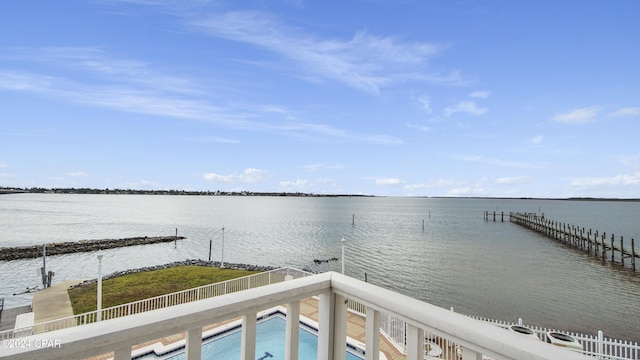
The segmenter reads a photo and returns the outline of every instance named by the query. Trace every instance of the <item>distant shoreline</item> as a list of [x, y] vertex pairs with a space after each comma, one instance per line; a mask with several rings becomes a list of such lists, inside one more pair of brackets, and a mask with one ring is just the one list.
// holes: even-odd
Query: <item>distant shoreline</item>
[[448, 199], [473, 199], [506, 200], [553, 200], [576, 201], [611, 201], [634, 202], [640, 202], [640, 198], [607, 198], [585, 197], [550, 198], [528, 197], [459, 197], [437, 196], [397, 196], [354, 194], [321, 194], [297, 192], [263, 192], [241, 191], [200, 191], [178, 190], [147, 190], [125, 189], [105, 189], [83, 188], [18, 188], [0, 187], [0, 195], [5, 194], [18, 194], [25, 193], [48, 194], [95, 194], [100, 195], [104, 194], [109, 195], [177, 195], [200, 196], [244, 196], [299, 197], [396, 197], [419, 198]]

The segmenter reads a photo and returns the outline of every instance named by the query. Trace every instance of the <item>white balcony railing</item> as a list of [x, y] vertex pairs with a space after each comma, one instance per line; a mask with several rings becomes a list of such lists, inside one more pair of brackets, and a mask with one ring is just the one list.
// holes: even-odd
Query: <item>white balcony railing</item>
[[255, 274], [206, 285], [173, 293], [158, 296], [102, 309], [98, 317], [98, 311], [94, 311], [39, 323], [23, 328], [18, 328], [0, 332], [0, 340], [10, 339], [27, 335], [53, 331], [99, 321], [98, 318], [105, 320], [121, 317], [168, 307], [232, 293], [284, 281], [289, 276], [296, 278], [312, 275], [311, 273], [293, 268], [285, 267], [262, 272]]
[[[366, 359], [377, 360], [379, 355], [381, 313], [388, 313], [406, 324], [406, 353], [409, 360], [424, 360], [424, 344], [425, 332], [439, 336], [458, 345], [462, 350], [462, 360], [479, 360], [484, 356], [496, 359], [546, 360], [557, 359], [594, 359], [583, 354], [534, 340], [481, 321], [333, 272], [329, 272], [156, 310], [84, 325], [81, 332], [75, 327], [15, 339], [31, 346], [3, 347], [0, 357], [8, 359], [77, 359], [113, 352], [115, 360], [131, 359], [132, 346], [179, 333], [186, 333], [185, 359], [201, 359], [202, 327], [239, 317], [242, 318], [241, 360], [255, 359], [256, 317], [258, 312], [285, 303], [287, 310], [286, 350], [288, 360], [297, 360], [298, 320], [300, 312], [300, 301], [312, 296], [319, 296], [318, 321], [318, 360], [344, 359], [346, 347], [347, 300], [354, 300], [364, 305], [366, 316]], [[55, 346], [36, 346], [49, 343]]]

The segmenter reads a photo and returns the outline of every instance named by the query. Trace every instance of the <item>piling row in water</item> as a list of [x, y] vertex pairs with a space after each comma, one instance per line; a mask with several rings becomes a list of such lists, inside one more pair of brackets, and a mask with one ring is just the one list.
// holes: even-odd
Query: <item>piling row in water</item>
[[601, 258], [604, 261], [609, 261], [614, 264], [618, 261], [624, 268], [626, 258], [630, 259], [630, 267], [636, 272], [636, 258], [640, 258], [640, 254], [636, 254], [635, 243], [634, 239], [631, 239], [630, 248], [625, 247], [624, 237], [620, 236], [617, 242], [614, 234], [607, 236], [606, 232], [600, 233], [596, 230], [595, 232], [590, 229], [587, 232], [584, 227], [575, 226], [545, 218], [544, 214], [528, 213], [517, 213], [509, 212], [509, 221], [533, 230], [546, 236], [564, 243], [570, 246], [587, 252]]

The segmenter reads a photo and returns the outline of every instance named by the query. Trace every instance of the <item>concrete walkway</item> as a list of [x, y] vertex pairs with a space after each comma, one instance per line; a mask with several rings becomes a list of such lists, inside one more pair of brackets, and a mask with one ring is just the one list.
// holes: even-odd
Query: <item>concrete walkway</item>
[[15, 325], [15, 321], [17, 316], [18, 315], [31, 312], [31, 306], [24, 306], [15, 308], [7, 309], [3, 309], [2, 314], [0, 321], [0, 331], [10, 330], [14, 329]]
[[79, 284], [83, 280], [69, 280], [52, 286], [46, 289], [37, 292], [33, 294], [32, 307], [34, 314], [34, 323], [39, 323], [62, 318], [73, 316], [73, 312], [67, 289], [73, 285]]

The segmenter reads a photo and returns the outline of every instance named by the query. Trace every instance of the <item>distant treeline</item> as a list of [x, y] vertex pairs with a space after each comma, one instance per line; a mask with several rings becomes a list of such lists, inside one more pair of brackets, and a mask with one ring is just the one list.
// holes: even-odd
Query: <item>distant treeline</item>
[[137, 195], [188, 195], [211, 196], [279, 196], [302, 197], [343, 197], [347, 196], [362, 197], [368, 195], [348, 195], [326, 194], [318, 194], [295, 192], [261, 192], [239, 191], [199, 191], [177, 190], [146, 190], [124, 189], [113, 189], [75, 188], [42, 188], [38, 187], [28, 188], [14, 188], [0, 187], [0, 194], [17, 193], [42, 193], [65, 194], [114, 194]]

